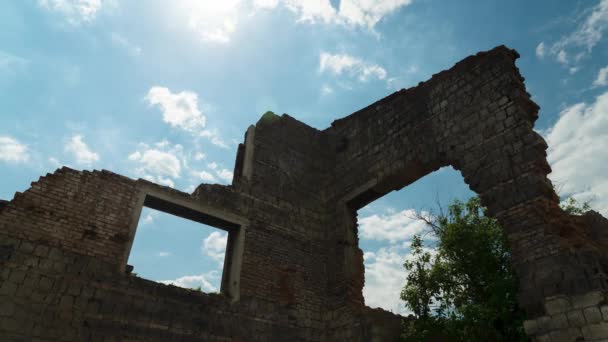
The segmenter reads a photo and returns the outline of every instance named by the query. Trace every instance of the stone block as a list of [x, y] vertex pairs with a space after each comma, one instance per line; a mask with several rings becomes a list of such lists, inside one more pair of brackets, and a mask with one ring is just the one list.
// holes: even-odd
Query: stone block
[[588, 307], [583, 310], [584, 315], [587, 323], [596, 323], [602, 321], [602, 316], [599, 308], [597, 307]]
[[602, 315], [604, 321], [608, 321], [608, 305], [602, 305], [600, 308]]
[[555, 296], [551, 297], [548, 297], [545, 301], [544, 305], [546, 314], [550, 315], [554, 315], [560, 313], [570, 310], [572, 306], [568, 297], [564, 296]]
[[556, 315], [551, 316], [550, 327], [550, 329], [564, 329], [569, 327], [569, 324], [565, 313], [561, 313]]
[[570, 326], [577, 327], [581, 327], [585, 325], [586, 321], [584, 316], [582, 310], [574, 310], [567, 313], [567, 318], [569, 322]]
[[552, 342], [552, 338], [551, 338], [550, 334], [547, 333], [547, 334], [540, 335], [536, 337], [536, 341], [534, 342]]
[[589, 340], [589, 341], [593, 340], [608, 339], [608, 322], [600, 322], [602, 323], [590, 324], [582, 327], [582, 332], [584, 337], [586, 341]]
[[533, 335], [537, 333], [538, 332], [538, 328], [537, 321], [535, 320], [527, 320], [523, 322], [524, 327], [524, 331], [525, 329], [527, 335]]
[[600, 304], [600, 303], [604, 301], [605, 297], [603, 293], [599, 291], [593, 291], [583, 295], [572, 297], [572, 304], [573, 308], [583, 308], [591, 306], [596, 306]]
[[583, 335], [579, 328], [566, 328], [560, 330], [552, 331], [550, 334], [552, 342], [576, 342], [580, 341], [583, 337]]
[[536, 320], [539, 332], [544, 332], [548, 331], [552, 329], [552, 325], [551, 318], [548, 316], [543, 316], [536, 319]]

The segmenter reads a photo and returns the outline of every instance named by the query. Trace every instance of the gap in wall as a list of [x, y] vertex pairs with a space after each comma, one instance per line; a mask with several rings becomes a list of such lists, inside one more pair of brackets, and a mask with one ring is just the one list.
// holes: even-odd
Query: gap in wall
[[[414, 234], [422, 235], [430, 229], [423, 222], [415, 219], [416, 213], [432, 211], [438, 213], [438, 203], [446, 210], [449, 203], [456, 199], [465, 201], [476, 194], [469, 189], [460, 172], [450, 167], [445, 167], [423, 177], [411, 184], [397, 191], [391, 192], [358, 210], [357, 215], [359, 246], [364, 254], [365, 278], [365, 285], [363, 289], [365, 304], [370, 307], [379, 307], [398, 314], [406, 315], [410, 313], [400, 298], [400, 293], [405, 283], [406, 273], [403, 264], [408, 256], [411, 240]], [[423, 238], [427, 247], [432, 248], [434, 241], [431, 234], [426, 234]]]
[[197, 289], [207, 293], [215, 293], [220, 292], [228, 232], [223, 230], [156, 210], [144, 207], [140, 216], [128, 263], [134, 267], [133, 272], [139, 277], [154, 281], [186, 288]]

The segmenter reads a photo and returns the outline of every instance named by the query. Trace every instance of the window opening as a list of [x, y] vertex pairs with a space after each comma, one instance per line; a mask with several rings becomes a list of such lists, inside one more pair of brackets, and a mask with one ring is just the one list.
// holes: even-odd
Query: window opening
[[476, 194], [469, 189], [460, 172], [450, 167], [444, 167], [432, 173], [397, 191], [390, 192], [357, 210], [357, 223], [359, 246], [364, 254], [365, 282], [363, 293], [366, 305], [370, 307], [379, 307], [398, 314], [406, 315], [410, 313], [400, 298], [400, 294], [405, 282], [407, 274], [403, 264], [410, 253], [410, 244], [414, 235], [422, 235], [426, 247], [432, 248], [434, 244], [432, 234], [424, 234], [431, 229], [422, 221], [415, 218], [419, 214], [426, 215], [430, 210], [437, 214], [439, 205], [446, 211], [449, 203], [456, 199], [464, 201]]
[[227, 253], [230, 245], [231, 233], [234, 233], [238, 226], [206, 214], [147, 195], [139, 220], [128, 263], [132, 267], [131, 274], [146, 279], [158, 282], [201, 291], [207, 293], [215, 293], [224, 292], [225, 277], [231, 261]]

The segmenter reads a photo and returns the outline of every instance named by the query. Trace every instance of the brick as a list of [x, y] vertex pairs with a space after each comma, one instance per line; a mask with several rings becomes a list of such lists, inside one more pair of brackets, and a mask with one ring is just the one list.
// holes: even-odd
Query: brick
[[583, 310], [584, 315], [587, 323], [596, 323], [602, 321], [602, 316], [600, 311], [598, 307], [588, 307]]
[[567, 318], [569, 322], [570, 325], [574, 327], [581, 327], [585, 325], [586, 321], [583, 313], [582, 310], [574, 310], [567, 313]]
[[[588, 336], [602, 336], [603, 322], [591, 326], [585, 321], [597, 321], [604, 295], [592, 293], [587, 276], [603, 264], [604, 256], [588, 249], [579, 254], [587, 236], [603, 236], [606, 226], [598, 216], [573, 217], [563, 214], [548, 178], [545, 140], [532, 129], [538, 107], [531, 101], [515, 63], [518, 54], [502, 46], [469, 58], [419, 86], [395, 93], [319, 131], [289, 116], [268, 113], [248, 129], [246, 139], [238, 148], [232, 185], [201, 184], [190, 194], [142, 180], [135, 180], [107, 171], [77, 171], [65, 167], [41, 178], [0, 210], [0, 246], [19, 246], [16, 250], [3, 249], [0, 258], [10, 271], [1, 270], [0, 296], [9, 303], [2, 312], [21, 318], [0, 321], [24, 341], [43, 336], [48, 340], [277, 341], [331, 341], [396, 340], [400, 334], [401, 316], [363, 306], [364, 264], [358, 242], [355, 211], [371, 200], [405, 186], [442, 165], [453, 164], [484, 201], [489, 213], [499, 219], [510, 239], [514, 264], [522, 281], [519, 296], [523, 307], [534, 313], [544, 310], [546, 315], [524, 322], [525, 330], [539, 341], [562, 341], [579, 338], [581, 325]], [[226, 286], [221, 295], [207, 294], [148, 281], [125, 273], [127, 255], [136, 229], [135, 222], [144, 198], [146, 204], [188, 217], [211, 222], [231, 232], [227, 254], [233, 257], [233, 266], [224, 273]], [[570, 293], [589, 293], [571, 300]]]
[[595, 324], [590, 324], [582, 327], [582, 332], [585, 340], [591, 340], [608, 339], [608, 322], [602, 322]]

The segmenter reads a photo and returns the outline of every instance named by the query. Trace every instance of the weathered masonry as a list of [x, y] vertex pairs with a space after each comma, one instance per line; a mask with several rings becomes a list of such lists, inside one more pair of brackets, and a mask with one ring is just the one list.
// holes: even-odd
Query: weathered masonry
[[[596, 341], [608, 339], [608, 312], [606, 272], [608, 265], [608, 221], [595, 212], [573, 217], [563, 212], [549, 180], [545, 141], [532, 129], [539, 107], [531, 101], [515, 63], [518, 53], [503, 46], [469, 57], [414, 88], [401, 90], [319, 131], [285, 115], [280, 117], [268, 114], [248, 130], [238, 150], [233, 183], [229, 186], [201, 184], [191, 195], [142, 180], [134, 180], [106, 171], [79, 171], [63, 168], [46, 176], [9, 202], [0, 202], [0, 340], [19, 341], [92, 340], [179, 341], [393, 341], [399, 333], [401, 317], [363, 305], [364, 271], [362, 253], [358, 246], [356, 211], [370, 201], [403, 187], [445, 165], [456, 168], [508, 234], [521, 283], [519, 298], [530, 319], [524, 327], [536, 341]], [[141, 279], [126, 272], [126, 264], [142, 205], [215, 226], [230, 232], [221, 294], [205, 294]]]

